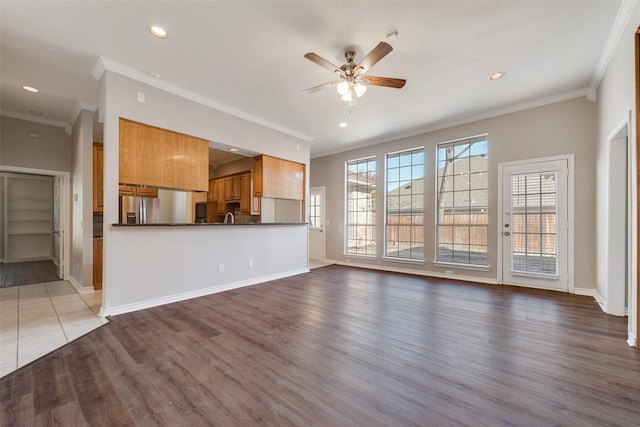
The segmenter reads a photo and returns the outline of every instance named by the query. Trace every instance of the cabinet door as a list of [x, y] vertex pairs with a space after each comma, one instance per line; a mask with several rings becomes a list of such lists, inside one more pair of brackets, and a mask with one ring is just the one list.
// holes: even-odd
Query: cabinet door
[[136, 194], [137, 196], [146, 197], [151, 197], [155, 198], [158, 197], [158, 189], [156, 188], [144, 187], [137, 187], [135, 188]]
[[252, 201], [250, 214], [253, 215], [261, 215], [261, 200], [263, 200], [259, 197], [252, 197], [251, 200]]
[[98, 290], [102, 289], [102, 282], [103, 260], [103, 238], [93, 238], [93, 282], [94, 290]]
[[245, 174], [240, 177], [240, 208], [242, 213], [251, 214], [251, 201], [252, 197], [251, 180], [251, 174]]
[[233, 191], [232, 182], [231, 178], [226, 178], [223, 180], [224, 184], [224, 199], [225, 201], [229, 201], [233, 200]]
[[130, 185], [126, 185], [120, 184], [119, 187], [119, 195], [122, 196], [135, 196], [136, 194], [135, 186]]
[[225, 189], [225, 184], [224, 179], [218, 179], [216, 183], [217, 199], [216, 208], [216, 212], [220, 215], [224, 215], [226, 212]]
[[217, 195], [217, 181], [215, 180], [210, 180], [209, 183], [209, 190], [207, 196], [207, 200], [212, 202], [216, 202], [218, 200]]
[[253, 197], [263, 197], [263, 161], [262, 156], [253, 158]]
[[240, 201], [241, 197], [241, 176], [234, 176], [231, 178], [232, 188], [232, 200], [236, 201]]
[[93, 212], [103, 212], [104, 188], [103, 182], [104, 170], [104, 157], [103, 144], [94, 142], [93, 145]]

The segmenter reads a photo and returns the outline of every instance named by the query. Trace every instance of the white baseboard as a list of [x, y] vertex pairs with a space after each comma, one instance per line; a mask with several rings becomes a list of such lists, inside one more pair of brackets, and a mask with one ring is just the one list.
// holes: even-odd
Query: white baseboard
[[75, 277], [72, 276], [67, 279], [78, 293], [84, 293], [93, 292], [94, 290], [92, 286], [90, 287], [85, 287], [80, 284], [75, 278]]
[[102, 307], [100, 311], [100, 316], [104, 317], [117, 315], [149, 308], [172, 303], [225, 291], [267, 282], [309, 272], [308, 268], [271, 275], [272, 276], [264, 276], [252, 279], [229, 283], [196, 290], [143, 301], [136, 303], [127, 304], [108, 308]]
[[423, 276], [457, 280], [488, 284], [498, 284], [496, 279], [462, 275], [454, 274], [445, 274], [438, 272], [429, 271], [406, 268], [402, 268], [390, 266], [380, 266], [372, 264], [342, 261], [327, 260], [327, 262], [333, 262], [339, 265], [347, 266], [391, 272], [402, 273]]
[[627, 342], [630, 347], [640, 348], [637, 338], [631, 333], [633, 332], [629, 332]]

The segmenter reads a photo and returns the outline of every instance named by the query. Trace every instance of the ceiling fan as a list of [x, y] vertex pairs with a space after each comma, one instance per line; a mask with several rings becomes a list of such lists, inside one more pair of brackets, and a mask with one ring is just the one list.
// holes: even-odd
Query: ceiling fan
[[406, 80], [402, 79], [364, 75], [370, 70], [369, 69], [394, 49], [386, 42], [380, 42], [364, 59], [357, 64], [355, 62], [355, 51], [349, 49], [345, 53], [346, 63], [339, 67], [312, 52], [305, 54], [304, 57], [317, 64], [337, 74], [340, 79], [317, 86], [302, 91], [302, 93], [312, 93], [328, 87], [337, 86], [337, 90], [340, 95], [342, 100], [351, 104], [365, 93], [368, 85], [381, 86], [395, 88], [399, 89], [405, 86]]

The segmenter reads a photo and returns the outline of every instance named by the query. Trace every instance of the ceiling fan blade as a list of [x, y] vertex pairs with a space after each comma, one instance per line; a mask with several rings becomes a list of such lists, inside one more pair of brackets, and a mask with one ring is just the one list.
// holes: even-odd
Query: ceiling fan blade
[[306, 89], [301, 91], [301, 93], [306, 94], [313, 93], [319, 91], [323, 89], [337, 85], [340, 81], [334, 81], [330, 82], [313, 87]]
[[313, 52], [308, 53], [303, 56], [309, 60], [323, 67], [328, 69], [333, 72], [341, 75], [345, 74], [343, 70], [339, 67], [331, 63]]
[[362, 73], [366, 72], [374, 65], [378, 62], [389, 53], [394, 49], [386, 42], [380, 42], [356, 67], [356, 69], [362, 67]]
[[399, 89], [404, 87], [406, 83], [406, 80], [393, 78], [372, 76], [365, 76], [361, 78], [363, 83], [371, 85], [388, 87], [395, 88]]

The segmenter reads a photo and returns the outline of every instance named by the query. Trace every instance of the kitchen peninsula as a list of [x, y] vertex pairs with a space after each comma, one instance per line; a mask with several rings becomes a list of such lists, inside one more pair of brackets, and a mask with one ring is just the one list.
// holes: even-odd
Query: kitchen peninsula
[[[154, 138], [148, 138], [139, 132], [149, 125], [118, 118], [119, 126], [110, 130], [119, 134], [118, 143], [109, 150], [109, 142], [105, 142], [105, 223], [104, 260], [103, 315], [114, 315], [303, 273], [308, 271], [308, 226], [305, 221], [306, 164], [265, 154], [249, 157], [242, 169], [233, 171], [221, 167], [212, 174], [208, 166], [208, 140], [185, 135], [178, 137], [165, 135], [174, 131], [154, 126]], [[118, 202], [113, 203], [113, 190], [109, 190], [109, 173], [116, 172], [118, 188], [125, 185], [141, 188], [159, 188], [158, 193], [168, 190], [206, 193], [206, 204], [215, 208], [216, 215], [203, 224], [197, 224], [192, 221], [167, 221], [154, 224], [127, 224], [123, 221]], [[175, 141], [165, 147], [187, 149], [184, 143], [204, 141], [207, 152], [189, 153], [157, 148], [162, 139]], [[269, 217], [269, 212], [287, 204], [295, 206], [295, 220], [282, 219], [278, 214]], [[119, 168], [109, 171], [109, 156], [117, 156]], [[224, 214], [231, 212], [236, 217], [235, 224], [224, 224]], [[187, 161], [196, 162], [203, 159], [206, 166], [204, 174], [200, 164], [184, 167]], [[188, 168], [190, 184], [176, 183], [173, 179], [183, 179]], [[145, 174], [136, 170], [136, 164], [148, 170]], [[132, 135], [139, 140], [129, 144]], [[176, 167], [183, 167], [182, 172], [176, 172]], [[108, 140], [109, 128], [104, 131]], [[123, 173], [123, 163], [128, 171]]]

